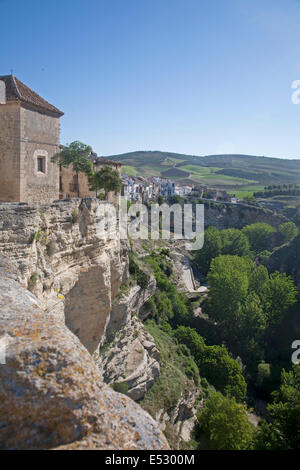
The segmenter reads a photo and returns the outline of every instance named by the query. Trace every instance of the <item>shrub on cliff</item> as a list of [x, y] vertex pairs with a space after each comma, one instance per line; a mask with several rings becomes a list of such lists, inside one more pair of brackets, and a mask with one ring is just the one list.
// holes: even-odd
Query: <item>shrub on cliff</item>
[[216, 392], [211, 394], [209, 398], [205, 400], [203, 409], [197, 415], [200, 429], [206, 437], [209, 449], [216, 450], [245, 450], [251, 448], [254, 429], [248, 420], [246, 407], [242, 404], [238, 404], [234, 398], [225, 397], [220, 393]]
[[129, 253], [129, 272], [136, 281], [139, 286], [143, 289], [147, 288], [150, 279], [149, 275], [144, 272], [139, 266], [137, 261], [134, 256], [133, 253]]

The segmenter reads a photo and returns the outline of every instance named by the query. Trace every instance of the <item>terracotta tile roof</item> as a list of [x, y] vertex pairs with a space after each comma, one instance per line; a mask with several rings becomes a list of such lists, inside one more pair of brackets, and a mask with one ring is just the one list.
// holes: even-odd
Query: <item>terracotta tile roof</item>
[[32, 90], [19, 80], [13, 75], [7, 75], [3, 76], [0, 76], [0, 80], [4, 81], [6, 88], [6, 101], [14, 100], [18, 100], [26, 104], [46, 113], [49, 113], [58, 117], [62, 116], [64, 113], [54, 106], [45, 100]]

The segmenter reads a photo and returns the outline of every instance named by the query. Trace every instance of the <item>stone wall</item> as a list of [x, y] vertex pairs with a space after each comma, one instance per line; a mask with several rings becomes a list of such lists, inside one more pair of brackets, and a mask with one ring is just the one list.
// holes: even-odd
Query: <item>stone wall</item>
[[[50, 116], [27, 108], [19, 103], [10, 102], [0, 105], [0, 202], [10, 202], [47, 203], [59, 198], [59, 170], [56, 164], [51, 163], [51, 156], [59, 151], [59, 118]], [[45, 172], [37, 172], [37, 160], [39, 156], [45, 158]]]
[[[56, 163], [51, 163], [51, 157], [59, 151], [59, 141], [60, 135], [59, 118], [51, 116], [35, 111], [33, 111], [22, 106], [21, 111], [21, 137], [22, 141], [21, 150], [21, 201], [31, 203], [46, 203], [51, 202], [59, 198], [59, 169]], [[37, 171], [37, 159], [39, 156], [45, 158], [45, 172], [41, 172]]]
[[[60, 173], [60, 199], [81, 197], [84, 198], [95, 197], [97, 192], [89, 190], [88, 178], [86, 174], [81, 172], [77, 176], [74, 171], [72, 165], [65, 168], [61, 168]], [[119, 203], [119, 193], [109, 192], [108, 197], [108, 202], [115, 203]], [[121, 177], [121, 165], [112, 163], [113, 169], [117, 170]], [[95, 167], [95, 171], [98, 171], [106, 165], [104, 164], [97, 164]], [[98, 195], [99, 193], [102, 191], [98, 191]]]
[[21, 201], [20, 188], [20, 158], [19, 158], [21, 150], [20, 133], [20, 126], [21, 112], [19, 103], [0, 104], [0, 202], [5, 201]]

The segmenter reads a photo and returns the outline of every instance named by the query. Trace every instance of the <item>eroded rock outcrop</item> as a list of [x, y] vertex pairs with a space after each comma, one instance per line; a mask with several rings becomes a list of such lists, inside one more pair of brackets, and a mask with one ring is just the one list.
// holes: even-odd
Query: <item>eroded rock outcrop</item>
[[280, 214], [275, 214], [271, 211], [258, 207], [239, 204], [225, 204], [209, 202], [206, 202], [205, 209], [205, 227], [214, 226], [220, 230], [234, 227], [235, 228], [240, 229], [247, 225], [259, 222], [264, 222], [276, 227], [282, 223], [287, 222], [287, 218]]
[[30, 289], [39, 300], [43, 309], [55, 315], [57, 319], [66, 323], [92, 354], [104, 339], [106, 326], [109, 321], [112, 304], [121, 284], [126, 281], [127, 271], [127, 247], [125, 242], [120, 241], [117, 227], [107, 222], [104, 216], [104, 211], [109, 209], [108, 203], [93, 199], [58, 201], [48, 205], [32, 206], [25, 204], [0, 204], [0, 251], [6, 254], [17, 263], [21, 284]]
[[196, 405], [196, 399], [200, 396], [200, 391], [196, 389], [192, 389], [188, 394], [182, 394], [175, 407], [167, 412], [163, 409], [161, 409], [155, 414], [155, 419], [159, 424], [161, 430], [164, 431], [168, 425], [173, 427], [173, 433], [177, 435], [178, 443], [181, 441], [188, 442], [191, 437], [191, 433], [193, 430], [197, 421], [197, 416], [196, 418], [197, 411], [202, 405], [201, 401]]
[[156, 288], [156, 281], [153, 275], [150, 275], [148, 285], [144, 290], [138, 285], [128, 288], [128, 292], [119, 294], [113, 303], [108, 324], [106, 328], [106, 336], [109, 337], [121, 328], [128, 323], [133, 313], [138, 315], [140, 311], [147, 301], [154, 295]]
[[62, 322], [57, 320], [56, 312], [43, 311], [41, 303], [34, 295], [19, 284], [19, 270], [5, 257], [0, 254], [0, 333], [8, 339], [5, 355], [5, 364], [0, 364], [0, 447], [8, 449], [38, 449], [53, 448], [78, 449], [168, 449], [168, 443], [158, 428], [157, 424], [151, 417], [129, 398], [119, 394], [103, 384], [97, 367], [86, 349], [79, 340]]
[[140, 400], [154, 383], [155, 379], [159, 376], [160, 372], [160, 363], [159, 365], [160, 354], [151, 335], [147, 332], [139, 319], [135, 316], [128, 320], [126, 324], [115, 336], [114, 340], [109, 344], [109, 348], [100, 355], [96, 360], [102, 375], [105, 383], [117, 386], [121, 384], [126, 385], [127, 389], [126, 394], [135, 400]]

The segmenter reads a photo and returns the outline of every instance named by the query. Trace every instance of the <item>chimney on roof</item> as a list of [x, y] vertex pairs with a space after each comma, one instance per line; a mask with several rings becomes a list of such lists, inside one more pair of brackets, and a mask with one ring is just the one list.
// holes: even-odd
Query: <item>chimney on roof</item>
[[6, 86], [4, 81], [0, 80], [0, 104], [6, 104]]

